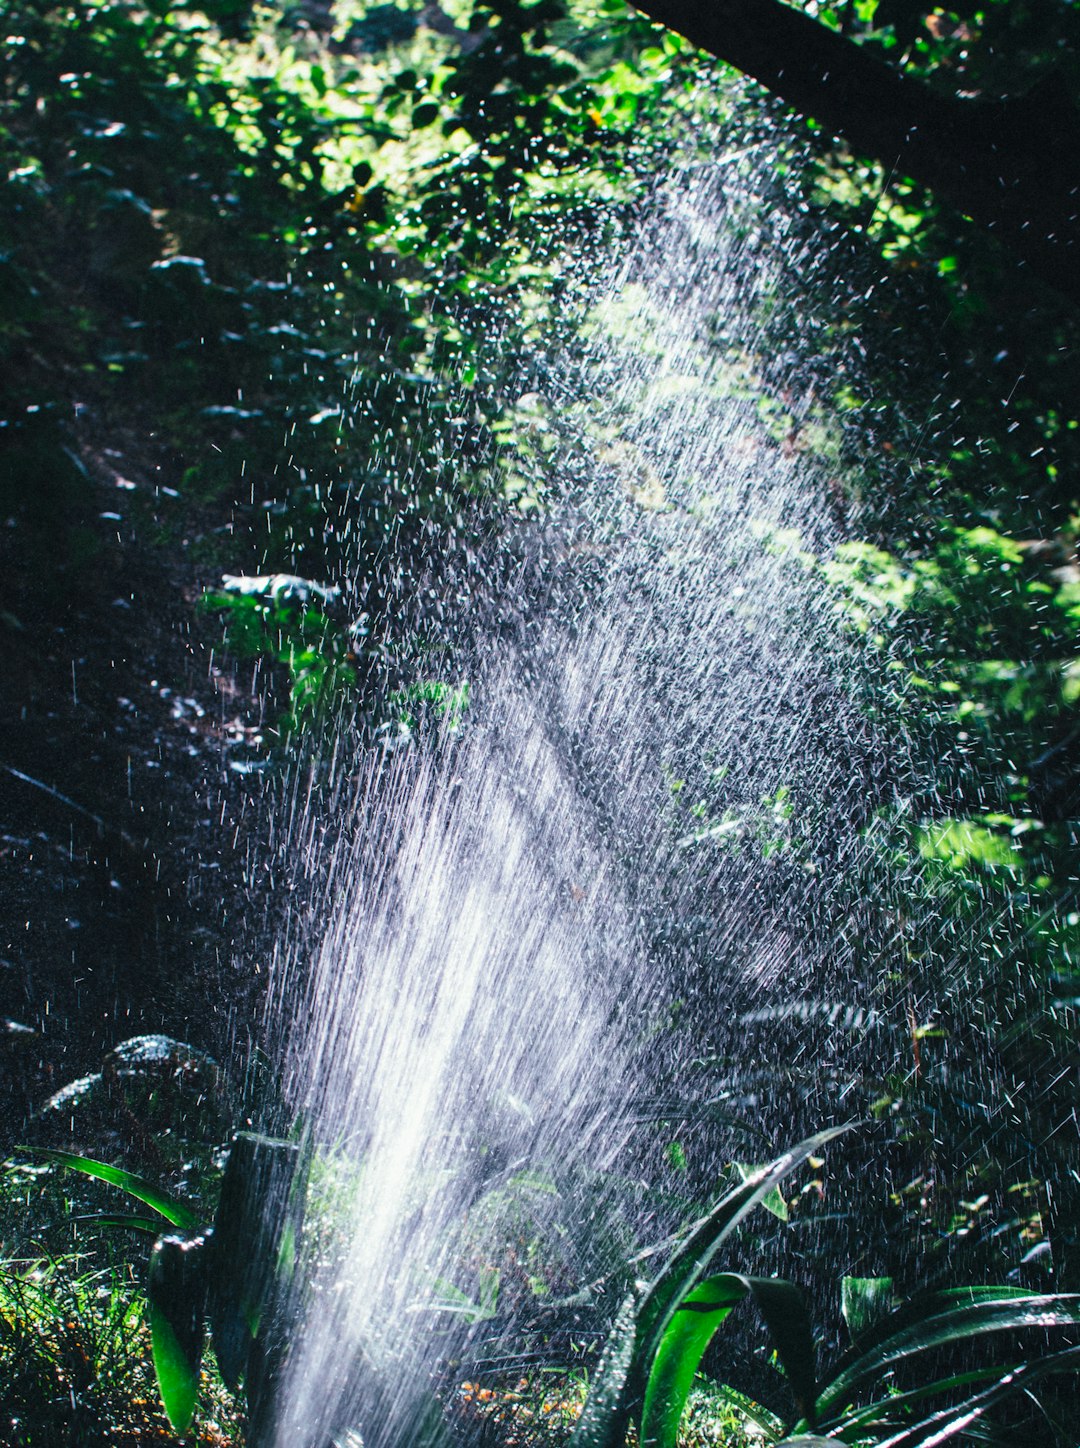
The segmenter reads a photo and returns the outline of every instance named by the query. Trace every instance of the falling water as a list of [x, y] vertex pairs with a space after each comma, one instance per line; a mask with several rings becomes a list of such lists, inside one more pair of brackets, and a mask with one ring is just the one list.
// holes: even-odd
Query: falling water
[[[766, 1100], [745, 1060], [738, 1087], [727, 1064], [752, 1037], [753, 1022], [794, 1001], [805, 1019], [824, 1009], [848, 944], [835, 931], [845, 848], [875, 756], [861, 719], [836, 682], [846, 659], [809, 555], [826, 552], [838, 535], [825, 474], [796, 435], [813, 401], [794, 368], [784, 401], [762, 381], [779, 360], [765, 356], [764, 320], [809, 262], [764, 165], [768, 154], [749, 148], [672, 176], [616, 262], [590, 314], [587, 362], [549, 362], [526, 382], [519, 409], [542, 455], [558, 465], [542, 518], [507, 525], [498, 592], [479, 607], [487, 563], [441, 590], [473, 599], [471, 617], [447, 608], [472, 690], [465, 721], [408, 750], [351, 749], [342, 739], [331, 769], [334, 810], [297, 804], [288, 846], [316, 880], [278, 951], [270, 997], [271, 1033], [282, 1040], [282, 1094], [310, 1128], [338, 1192], [333, 1226], [308, 1265], [312, 1300], [288, 1361], [277, 1444], [322, 1446], [356, 1415], [366, 1444], [422, 1441], [413, 1418], [417, 1386], [455, 1340], [445, 1334], [478, 1291], [468, 1246], [477, 1205], [496, 1188], [530, 1190], [533, 1231], [549, 1230], [546, 1290], [568, 1295], [602, 1272], [600, 1237], [630, 1252], [670, 1224], [632, 1193], [641, 1124], [678, 1111], [667, 1098], [743, 1117], [745, 1157], [779, 1143], [800, 1111], [790, 1089]], [[530, 1270], [520, 1259], [502, 1271], [499, 1318], [515, 1316], [514, 1283]]]

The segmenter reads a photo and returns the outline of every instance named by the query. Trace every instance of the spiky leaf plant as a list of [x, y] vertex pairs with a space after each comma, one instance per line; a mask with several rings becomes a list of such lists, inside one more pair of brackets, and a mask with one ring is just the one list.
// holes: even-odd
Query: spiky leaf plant
[[[888, 1448], [930, 1448], [977, 1429], [990, 1409], [1048, 1376], [1080, 1373], [1080, 1345], [1046, 1351], [1047, 1332], [1080, 1329], [1080, 1295], [1039, 1294], [1005, 1286], [970, 1287], [922, 1295], [892, 1310], [890, 1279], [845, 1279], [841, 1296], [854, 1343], [820, 1382], [809, 1317], [800, 1289], [788, 1281], [706, 1272], [719, 1247], [780, 1180], [846, 1128], [838, 1128], [799, 1144], [726, 1195], [679, 1247], [654, 1281], [624, 1301], [609, 1335], [592, 1388], [571, 1441], [571, 1448], [623, 1448], [633, 1421], [641, 1448], [676, 1448], [685, 1403], [707, 1346], [735, 1307], [748, 1298], [756, 1305], [797, 1405], [798, 1418], [787, 1435], [770, 1413], [744, 1401], [741, 1406], [779, 1448], [836, 1448], [842, 1444]], [[977, 1347], [983, 1359], [976, 1366], [940, 1371], [941, 1353]], [[1020, 1356], [1014, 1341], [1038, 1332], [1032, 1355]]]
[[[690, 1380], [712, 1333], [701, 1343], [699, 1333], [683, 1333], [682, 1319], [674, 1326], [678, 1314], [701, 1309], [684, 1305], [706, 1278], [713, 1257], [742, 1221], [785, 1177], [848, 1128], [838, 1127], [814, 1135], [758, 1170], [728, 1194], [692, 1230], [651, 1284], [627, 1298], [617, 1317], [602, 1356], [596, 1379], [571, 1442], [571, 1448], [622, 1448], [632, 1418], [643, 1409], [652, 1373], [669, 1332], [673, 1333], [670, 1350], [664, 1350], [661, 1370], [674, 1392], [680, 1390], [685, 1374], [680, 1364], [698, 1354], [689, 1370]], [[672, 1414], [662, 1411], [659, 1386], [650, 1399], [651, 1419], [668, 1423]], [[732, 1301], [714, 1323], [714, 1329], [729, 1313]]]

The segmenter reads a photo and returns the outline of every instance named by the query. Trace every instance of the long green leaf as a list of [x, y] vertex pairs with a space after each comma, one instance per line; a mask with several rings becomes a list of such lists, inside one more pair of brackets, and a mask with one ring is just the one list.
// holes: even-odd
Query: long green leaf
[[918, 1423], [907, 1426], [891, 1437], [878, 1443], [877, 1448], [936, 1448], [958, 1434], [967, 1431], [993, 1405], [1018, 1392], [1025, 1391], [1029, 1384], [1040, 1378], [1062, 1373], [1077, 1374], [1080, 1370], [1080, 1347], [1074, 1347], [1019, 1366], [1006, 1372], [993, 1386], [957, 1405], [950, 1405]]
[[674, 1448], [682, 1415], [698, 1366], [709, 1343], [734, 1306], [743, 1300], [749, 1290], [747, 1282], [732, 1273], [708, 1278], [691, 1291], [672, 1320], [662, 1340], [648, 1377], [642, 1415], [640, 1440], [644, 1448]]
[[58, 1150], [39, 1148], [22, 1148], [55, 1163], [120, 1188], [156, 1211], [168, 1221], [185, 1230], [195, 1230], [199, 1224], [199, 1215], [186, 1205], [178, 1201], [146, 1179], [94, 1159]]
[[992, 1333], [1036, 1328], [1065, 1327], [1080, 1324], [1080, 1296], [1059, 1294], [1035, 1295], [1019, 1298], [1011, 1294], [1007, 1297], [974, 1301], [931, 1316], [888, 1337], [860, 1356], [836, 1376], [820, 1396], [818, 1402], [819, 1420], [843, 1407], [862, 1384], [883, 1374], [898, 1364], [928, 1351]]
[[102, 1227], [121, 1230], [134, 1230], [155, 1236], [159, 1235], [161, 1223], [155, 1219], [135, 1214], [116, 1214], [94, 1213], [73, 1219], [82, 1222], [90, 1222]]
[[749, 1282], [755, 1303], [771, 1337], [800, 1415], [816, 1427], [816, 1356], [811, 1322], [803, 1294], [797, 1286], [783, 1279], [749, 1278]]
[[1001, 1364], [994, 1364], [984, 1368], [951, 1375], [904, 1392], [888, 1391], [885, 1396], [872, 1402], [845, 1411], [837, 1421], [843, 1425], [842, 1431], [850, 1437], [855, 1429], [867, 1424], [888, 1422], [907, 1412], [912, 1405], [946, 1393], [955, 1393], [956, 1389], [969, 1387], [1000, 1379], [1003, 1371]]
[[819, 1133], [795, 1146], [731, 1191], [693, 1228], [640, 1300], [630, 1299], [624, 1303], [612, 1329], [591, 1390], [571, 1442], [571, 1448], [622, 1448], [633, 1409], [643, 1402], [648, 1375], [664, 1335], [679, 1305], [705, 1276], [716, 1251], [745, 1218], [784, 1177], [842, 1133], [851, 1129], [851, 1123]]
[[638, 1298], [631, 1294], [622, 1303], [603, 1350], [592, 1385], [570, 1441], [570, 1448], [623, 1448], [630, 1416], [626, 1393], [626, 1385], [637, 1337]]
[[171, 1426], [178, 1435], [186, 1434], [193, 1420], [197, 1399], [199, 1380], [198, 1364], [193, 1365], [183, 1347], [173, 1326], [163, 1310], [152, 1302], [149, 1307], [152, 1353], [155, 1371], [165, 1412]]
[[262, 1321], [272, 1305], [279, 1270], [282, 1282], [291, 1268], [302, 1200], [303, 1176], [298, 1176], [302, 1153], [297, 1143], [243, 1131], [234, 1137], [225, 1171], [214, 1226], [217, 1260], [209, 1297], [212, 1342], [224, 1381], [232, 1390], [250, 1370]]
[[852, 1344], [835, 1366], [835, 1373], [844, 1370], [862, 1355], [906, 1326], [921, 1323], [947, 1310], [977, 1302], [1019, 1300], [1029, 1298], [1032, 1294], [1030, 1289], [993, 1284], [985, 1286], [968, 1285], [956, 1288], [938, 1289], [917, 1294], [903, 1301], [891, 1311], [877, 1316], [857, 1333]]

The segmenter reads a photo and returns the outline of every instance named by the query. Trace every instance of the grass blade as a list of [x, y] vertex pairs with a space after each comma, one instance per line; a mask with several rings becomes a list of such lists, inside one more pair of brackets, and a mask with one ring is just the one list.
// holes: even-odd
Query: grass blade
[[728, 1404], [764, 1431], [769, 1442], [778, 1441], [784, 1430], [784, 1422], [768, 1409], [745, 1394], [725, 1383], [711, 1384], [711, 1392], [717, 1397]]
[[144, 1203], [174, 1225], [185, 1230], [195, 1230], [199, 1224], [198, 1214], [185, 1204], [178, 1201], [151, 1182], [127, 1171], [93, 1159], [57, 1150], [42, 1148], [21, 1148], [57, 1164], [120, 1188]]

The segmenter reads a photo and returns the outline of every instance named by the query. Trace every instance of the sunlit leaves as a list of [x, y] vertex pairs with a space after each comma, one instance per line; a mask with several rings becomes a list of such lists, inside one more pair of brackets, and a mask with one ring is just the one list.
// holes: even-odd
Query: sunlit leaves
[[221, 590], [206, 593], [200, 602], [203, 608], [221, 613], [225, 621], [227, 646], [240, 657], [268, 657], [283, 665], [287, 673], [290, 705], [283, 727], [294, 729], [339, 703], [357, 681], [355, 649], [358, 641], [343, 624], [330, 618], [324, 610], [336, 607], [338, 590], [289, 575], [225, 576]]
[[917, 832], [917, 847], [924, 860], [940, 862], [951, 871], [960, 872], [974, 868], [990, 872], [1004, 871], [1016, 877], [1023, 868], [1023, 857], [1007, 835], [991, 829], [976, 821], [967, 819], [941, 820], [921, 829]]

